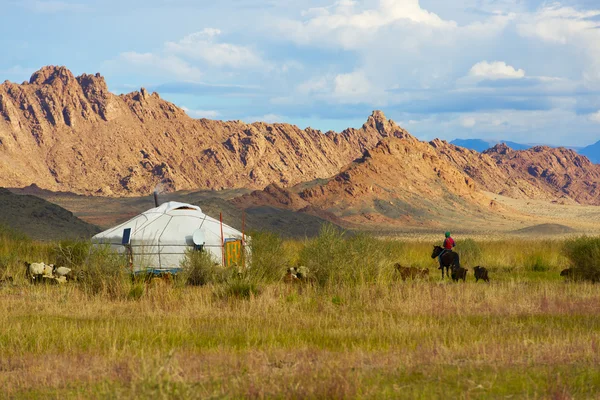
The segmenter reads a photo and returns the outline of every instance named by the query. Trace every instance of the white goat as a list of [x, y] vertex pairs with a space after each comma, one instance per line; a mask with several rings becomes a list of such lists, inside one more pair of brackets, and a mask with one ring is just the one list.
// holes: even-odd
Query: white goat
[[53, 273], [54, 273], [57, 278], [65, 277], [66, 279], [70, 280], [74, 279], [74, 274], [71, 274], [72, 269], [65, 267], [54, 267]]
[[35, 280], [36, 278], [40, 278], [44, 275], [45, 269], [45, 264], [43, 263], [25, 263], [27, 268], [27, 273], [31, 280]]

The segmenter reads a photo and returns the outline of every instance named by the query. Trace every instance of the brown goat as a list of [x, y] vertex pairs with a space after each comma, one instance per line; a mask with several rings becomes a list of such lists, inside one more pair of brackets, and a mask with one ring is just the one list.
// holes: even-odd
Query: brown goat
[[299, 282], [299, 279], [296, 274], [296, 268], [292, 267], [288, 268], [286, 273], [283, 278], [284, 283], [290, 284]]
[[485, 280], [484, 281], [489, 283], [488, 270], [483, 267], [477, 266], [475, 267], [474, 268], [474, 275], [477, 283], [479, 279]]
[[561, 271], [560, 276], [566, 277], [564, 278], [567, 280], [574, 280], [577, 278], [577, 274], [578, 272], [576, 268], [569, 268]]
[[458, 282], [461, 278], [465, 283], [468, 269], [461, 267], [456, 267], [452, 269], [451, 273], [451, 277], [453, 281]]
[[420, 270], [414, 267], [403, 267], [401, 264], [397, 263], [394, 266], [395, 269], [400, 276], [403, 281], [405, 281], [408, 279], [422, 278], [424, 279], [429, 276], [429, 269], [424, 269]]

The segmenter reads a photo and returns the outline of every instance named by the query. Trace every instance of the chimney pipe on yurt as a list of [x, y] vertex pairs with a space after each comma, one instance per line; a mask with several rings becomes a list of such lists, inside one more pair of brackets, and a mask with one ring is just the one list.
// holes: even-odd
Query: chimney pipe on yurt
[[159, 207], [158, 194], [158, 188], [156, 188], [153, 193], [154, 200], [155, 206], [155, 207]]

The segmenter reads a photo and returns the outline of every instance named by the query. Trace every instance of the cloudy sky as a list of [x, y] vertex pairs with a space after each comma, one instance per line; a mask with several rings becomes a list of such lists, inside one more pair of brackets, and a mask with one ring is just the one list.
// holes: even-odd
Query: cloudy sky
[[102, 72], [113, 92], [123, 93], [145, 87], [184, 108], [193, 117], [293, 123], [303, 127], [340, 130], [349, 126], [360, 127], [372, 110], [379, 109], [420, 138], [476, 138], [512, 140], [520, 142], [578, 146], [600, 141], [600, 2], [596, 0], [566, 0], [559, 2], [524, 0], [132, 0], [1, 0], [3, 17], [0, 26], [0, 80], [22, 81], [42, 65], [65, 65], [76, 74]]

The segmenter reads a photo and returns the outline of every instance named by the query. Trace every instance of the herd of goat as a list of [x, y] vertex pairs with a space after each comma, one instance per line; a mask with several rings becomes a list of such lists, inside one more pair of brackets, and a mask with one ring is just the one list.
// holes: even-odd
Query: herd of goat
[[[52, 264], [38, 263], [31, 263], [25, 262], [26, 272], [27, 278], [33, 283], [64, 283], [75, 280], [81, 279], [81, 274], [76, 274], [72, 269], [65, 267], [58, 267]], [[421, 269], [414, 267], [405, 267], [398, 263], [394, 264], [395, 275], [404, 281], [418, 279], [429, 279], [429, 270], [425, 268]], [[283, 278], [284, 283], [314, 282], [314, 278], [309, 272], [308, 268], [301, 266], [288, 268]], [[454, 267], [451, 271], [451, 277], [453, 281], [457, 282], [461, 280], [466, 283], [468, 269], [461, 267]], [[482, 280], [489, 283], [490, 282], [488, 270], [484, 267], [476, 266], [473, 271], [476, 282]], [[577, 270], [573, 268], [562, 270], [560, 275], [568, 280], [575, 280]], [[0, 284], [10, 284], [14, 281], [12, 277], [5, 277], [0, 280]]]
[[46, 264], [42, 262], [38, 263], [30, 263], [26, 262], [25, 265], [27, 278], [33, 283], [49, 282], [56, 283], [65, 283], [76, 278], [73, 270], [66, 267], [58, 267], [53, 264]]
[[[422, 279], [429, 278], [429, 269], [420, 269], [413, 267], [405, 267], [398, 263], [394, 265], [395, 270], [403, 281], [410, 279], [415, 279], [419, 278]], [[451, 270], [451, 277], [453, 281], [457, 282], [460, 280], [466, 281], [468, 269], [461, 267], [453, 267]], [[489, 278], [488, 271], [485, 267], [477, 266], [474, 269], [474, 275], [477, 283], [480, 279], [489, 283]]]

